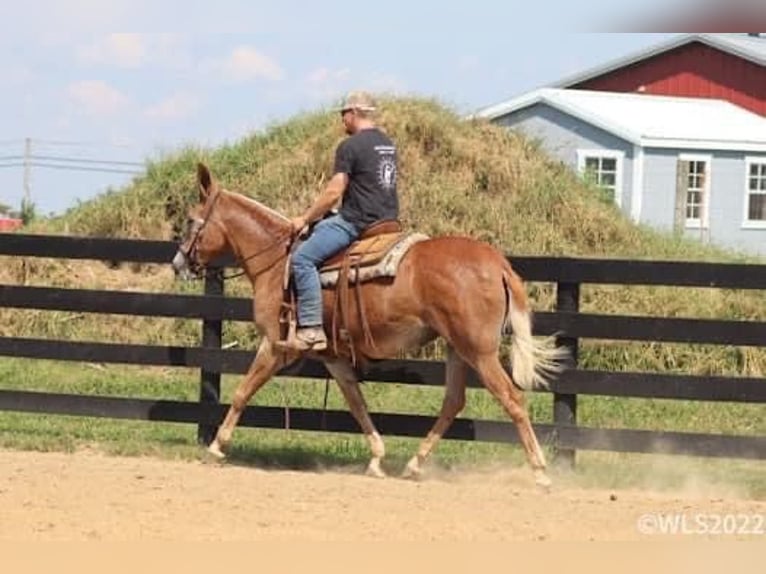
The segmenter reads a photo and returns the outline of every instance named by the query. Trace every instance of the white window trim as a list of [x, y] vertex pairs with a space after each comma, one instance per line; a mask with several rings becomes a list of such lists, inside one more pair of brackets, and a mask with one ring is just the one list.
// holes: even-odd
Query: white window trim
[[706, 172], [705, 185], [703, 189], [702, 208], [702, 217], [699, 219], [685, 219], [685, 229], [709, 229], [709, 218], [711, 197], [712, 165], [712, 155], [700, 154], [691, 154], [683, 153], [679, 155], [679, 159], [683, 161], [691, 161], [704, 162], [706, 165]]
[[633, 177], [631, 191], [631, 215], [635, 223], [639, 223], [641, 219], [644, 190], [644, 168], [645, 158], [644, 147], [635, 144], [634, 149], [632, 167]]
[[746, 156], [745, 159], [744, 196], [743, 207], [743, 216], [742, 229], [766, 229], [766, 221], [748, 220], [748, 208], [750, 192], [749, 185], [749, 180], [750, 166], [753, 164], [766, 164], [766, 156]]
[[585, 166], [585, 158], [595, 156], [602, 158], [616, 159], [615, 195], [614, 199], [617, 206], [621, 208], [623, 200], [624, 158], [625, 155], [623, 151], [615, 150], [593, 148], [595, 149], [577, 149], [577, 168], [580, 175], [584, 174]]

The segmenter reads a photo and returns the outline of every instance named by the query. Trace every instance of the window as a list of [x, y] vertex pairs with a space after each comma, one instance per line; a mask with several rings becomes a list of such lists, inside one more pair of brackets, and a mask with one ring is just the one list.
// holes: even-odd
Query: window
[[706, 161], [692, 160], [688, 162], [685, 209], [687, 222], [691, 220], [698, 223], [702, 219], [705, 193], [706, 169]]
[[674, 227], [678, 230], [686, 228], [708, 228], [708, 208], [710, 185], [710, 173], [711, 157], [682, 154], [679, 158], [677, 165], [676, 191]]
[[578, 169], [586, 181], [591, 182], [603, 190], [609, 199], [618, 205], [622, 205], [622, 174], [623, 152], [610, 150], [578, 150]]
[[766, 157], [761, 158], [747, 158], [746, 165], [747, 174], [745, 206], [745, 224], [755, 224], [755, 226], [766, 226]]

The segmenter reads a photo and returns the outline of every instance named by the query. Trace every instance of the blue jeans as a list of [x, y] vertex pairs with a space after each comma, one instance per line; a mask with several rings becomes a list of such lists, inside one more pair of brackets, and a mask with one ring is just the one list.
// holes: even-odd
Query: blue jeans
[[353, 225], [345, 220], [338, 214], [327, 218], [317, 223], [308, 239], [297, 248], [293, 254], [291, 262], [291, 266], [295, 284], [297, 299], [297, 314], [299, 327], [318, 326], [323, 324], [321, 287], [318, 269], [326, 260], [348, 246], [358, 237], [359, 233]]

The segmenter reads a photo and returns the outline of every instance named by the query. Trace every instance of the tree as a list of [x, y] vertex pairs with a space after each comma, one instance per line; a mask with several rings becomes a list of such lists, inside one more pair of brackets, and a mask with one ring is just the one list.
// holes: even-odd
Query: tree
[[27, 225], [36, 218], [36, 207], [34, 202], [24, 199], [21, 204], [20, 217], [24, 225]]

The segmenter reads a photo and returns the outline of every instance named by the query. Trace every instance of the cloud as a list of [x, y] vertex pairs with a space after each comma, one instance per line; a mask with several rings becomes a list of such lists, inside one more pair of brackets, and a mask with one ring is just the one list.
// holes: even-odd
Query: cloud
[[105, 116], [114, 115], [122, 111], [130, 105], [130, 99], [120, 91], [104, 82], [96, 80], [74, 82], [67, 87], [67, 94], [71, 102], [75, 104], [83, 114], [93, 116]]
[[[269, 33], [283, 21], [283, 13], [278, 5], [263, 8], [262, 3], [239, 0], [220, 3], [226, 8], [215, 9], [211, 3], [181, 1], [175, 0], [159, 2], [151, 0], [33, 0], [25, 2], [0, 1], [0, 21], [6, 22], [0, 42], [10, 37], [25, 41], [53, 41], [71, 47], [73, 39], [91, 38], [112, 30], [141, 30], [146, 33], [160, 33], [164, 30], [182, 30], [186, 33], [202, 35], [240, 33], [244, 34]], [[182, 16], [183, 24], [179, 25]]]
[[192, 116], [200, 107], [201, 103], [199, 98], [193, 94], [182, 92], [178, 92], [150, 107], [146, 109], [144, 113], [146, 117], [159, 120], [180, 120]]
[[182, 69], [188, 69], [192, 67], [192, 59], [188, 45], [189, 39], [186, 35], [167, 33], [151, 35], [150, 40], [150, 53], [151, 61], [156, 64], [171, 68]]
[[304, 79], [305, 91], [313, 101], [330, 102], [337, 102], [346, 93], [351, 90], [365, 90], [375, 93], [387, 93], [391, 94], [404, 92], [406, 88], [405, 83], [393, 74], [372, 72], [361, 75], [355, 74], [348, 68], [334, 69], [322, 66], [313, 70]]
[[223, 75], [225, 79], [236, 82], [247, 82], [259, 79], [275, 81], [281, 80], [284, 76], [284, 72], [277, 62], [250, 46], [238, 46], [226, 58], [219, 60], [210, 60], [202, 64], [204, 68], [210, 68]]
[[90, 44], [78, 47], [76, 51], [78, 62], [87, 65], [105, 65], [123, 68], [137, 69], [148, 66], [175, 68], [191, 68], [191, 60], [186, 43], [187, 39], [183, 35], [167, 33], [158, 34], [114, 33], [100, 38]]
[[77, 49], [78, 60], [87, 64], [106, 64], [126, 68], [140, 68], [146, 60], [148, 49], [147, 42], [144, 35], [132, 33], [114, 33], [106, 36], [89, 45]]

